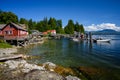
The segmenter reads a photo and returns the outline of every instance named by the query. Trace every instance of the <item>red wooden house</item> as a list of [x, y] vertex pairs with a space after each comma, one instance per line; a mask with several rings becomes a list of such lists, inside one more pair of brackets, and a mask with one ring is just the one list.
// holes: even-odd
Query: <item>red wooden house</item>
[[0, 29], [0, 36], [3, 36], [4, 38], [4, 40], [25, 40], [26, 39], [28, 35], [28, 31], [24, 29], [19, 25], [14, 23], [9, 23], [7, 24]]

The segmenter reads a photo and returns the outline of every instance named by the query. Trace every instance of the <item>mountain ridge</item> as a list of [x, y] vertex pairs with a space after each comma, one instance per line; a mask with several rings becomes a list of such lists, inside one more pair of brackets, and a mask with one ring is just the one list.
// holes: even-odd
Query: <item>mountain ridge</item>
[[[120, 32], [112, 29], [102, 29], [104, 30], [94, 31], [88, 31], [93, 33], [91, 34], [98, 35], [105, 35], [103, 34], [108, 35], [120, 35]], [[87, 31], [86, 31], [87, 33], [89, 32]]]

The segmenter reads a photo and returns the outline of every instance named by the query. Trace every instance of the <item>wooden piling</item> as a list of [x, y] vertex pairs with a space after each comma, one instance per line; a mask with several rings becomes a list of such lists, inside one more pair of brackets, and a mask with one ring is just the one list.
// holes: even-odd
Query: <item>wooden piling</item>
[[92, 41], [92, 32], [89, 32], [90, 42]]

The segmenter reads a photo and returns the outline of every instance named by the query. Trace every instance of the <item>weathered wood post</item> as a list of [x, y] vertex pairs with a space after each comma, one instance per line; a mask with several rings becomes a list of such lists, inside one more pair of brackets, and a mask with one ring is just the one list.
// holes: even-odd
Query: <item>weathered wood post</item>
[[89, 47], [92, 48], [92, 32], [89, 32], [90, 42]]
[[92, 41], [92, 32], [89, 32], [90, 42]]
[[18, 48], [18, 40], [16, 38], [16, 45]]
[[18, 37], [19, 36], [15, 37], [18, 39], [16, 39], [17, 43], [17, 48], [19, 46]]

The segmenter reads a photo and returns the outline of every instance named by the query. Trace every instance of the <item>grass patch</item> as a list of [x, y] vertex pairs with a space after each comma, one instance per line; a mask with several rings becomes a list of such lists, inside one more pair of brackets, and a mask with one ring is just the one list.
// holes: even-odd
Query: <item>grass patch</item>
[[0, 62], [0, 66], [2, 64], [4, 64], [4, 62]]
[[0, 43], [0, 48], [12, 48], [12, 45], [11, 45], [7, 43], [2, 43], [4, 42]]

